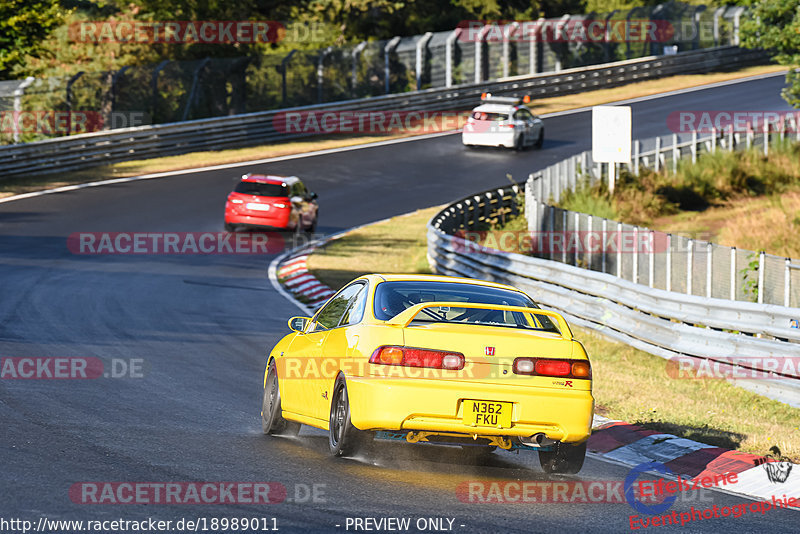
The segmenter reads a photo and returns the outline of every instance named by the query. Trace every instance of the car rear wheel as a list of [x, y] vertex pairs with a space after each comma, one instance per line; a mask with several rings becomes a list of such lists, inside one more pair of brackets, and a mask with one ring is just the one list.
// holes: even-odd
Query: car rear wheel
[[278, 382], [278, 376], [275, 361], [271, 360], [269, 366], [262, 402], [262, 429], [264, 434], [275, 435], [298, 435], [300, 428], [300, 424], [296, 422], [287, 420], [282, 417], [280, 393]]
[[224, 222], [224, 230], [227, 232], [234, 232], [236, 228], [236, 226], [232, 224], [226, 222], [225, 224]]
[[367, 434], [354, 427], [351, 422], [351, 416], [346, 381], [340, 376], [336, 381], [332, 398], [329, 422], [329, 443], [330, 451], [333, 456], [350, 456], [356, 453], [367, 441]]
[[559, 442], [556, 446], [555, 450], [549, 451], [538, 451], [540, 463], [544, 471], [548, 473], [575, 474], [581, 470], [584, 462], [587, 446], [587, 440], [579, 444], [574, 444]]

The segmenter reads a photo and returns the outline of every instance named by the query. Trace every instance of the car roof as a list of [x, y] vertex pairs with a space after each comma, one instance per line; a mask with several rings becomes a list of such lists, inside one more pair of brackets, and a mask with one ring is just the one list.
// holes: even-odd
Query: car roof
[[473, 111], [489, 112], [494, 113], [512, 113], [519, 109], [524, 108], [525, 106], [491, 103], [482, 104], [473, 109]]
[[249, 173], [242, 176], [242, 181], [262, 183], [281, 184], [290, 185], [300, 180], [297, 176], [295, 176], [266, 175]]
[[522, 291], [510, 285], [501, 284], [482, 280], [469, 278], [437, 275], [401, 274], [376, 274], [370, 276], [373, 276], [384, 281], [419, 281], [442, 282], [458, 283], [472, 285], [477, 285], [520, 292]]

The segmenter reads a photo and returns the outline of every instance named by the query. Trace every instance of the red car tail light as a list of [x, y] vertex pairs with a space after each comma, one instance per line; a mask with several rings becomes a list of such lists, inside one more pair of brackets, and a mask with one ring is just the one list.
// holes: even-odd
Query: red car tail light
[[518, 374], [537, 376], [566, 377], [570, 378], [591, 379], [591, 367], [589, 362], [584, 360], [552, 359], [545, 359], [521, 357], [515, 359], [513, 363], [513, 373]]
[[434, 368], [450, 370], [462, 370], [465, 365], [464, 355], [460, 353], [419, 348], [392, 346], [382, 346], [374, 351], [369, 361], [374, 364]]

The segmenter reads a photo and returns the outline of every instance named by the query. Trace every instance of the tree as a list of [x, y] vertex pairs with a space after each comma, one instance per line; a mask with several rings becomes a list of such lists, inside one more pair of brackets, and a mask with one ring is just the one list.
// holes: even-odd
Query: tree
[[0, 4], [0, 79], [8, 79], [15, 68], [24, 64], [26, 56], [32, 55], [36, 56], [49, 53], [43, 45], [46, 38], [58, 27], [62, 24], [69, 11], [61, 7], [58, 0], [3, 0]]
[[[748, 16], [742, 18], [741, 32], [743, 46], [750, 48], [763, 48], [771, 51], [775, 60], [780, 64], [795, 67], [800, 66], [800, 11], [796, 0], [744, 0], [743, 4], [749, 9]], [[793, 69], [786, 75], [787, 86], [782, 93], [783, 98], [794, 107], [800, 107], [800, 73]]]

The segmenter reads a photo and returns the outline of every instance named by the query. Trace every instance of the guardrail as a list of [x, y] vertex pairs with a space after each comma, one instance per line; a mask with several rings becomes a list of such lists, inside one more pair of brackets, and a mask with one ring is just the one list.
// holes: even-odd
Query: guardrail
[[752, 369], [774, 377], [760, 380], [736, 379], [738, 385], [800, 407], [800, 370], [794, 367], [775, 369], [775, 362], [796, 360], [800, 341], [800, 329], [790, 327], [791, 319], [800, 317], [800, 309], [747, 302], [738, 302], [681, 294], [634, 283], [612, 275], [545, 259], [485, 248], [456, 234], [486, 225], [499, 212], [520, 213], [519, 199], [524, 188], [520, 185], [495, 189], [469, 196], [451, 204], [438, 213], [428, 224], [428, 256], [433, 272], [478, 278], [511, 284], [524, 290], [541, 304], [558, 310], [575, 323], [663, 358], [688, 356], [737, 368]]
[[655, 56], [543, 74], [512, 77], [490, 82], [477, 83], [326, 104], [152, 126], [147, 126], [84, 134], [26, 144], [0, 147], [0, 172], [4, 178], [19, 175], [55, 173], [123, 161], [209, 150], [250, 146], [273, 141], [281, 141], [310, 136], [315, 133], [283, 133], [272, 124], [277, 115], [289, 111], [431, 111], [469, 110], [478, 102], [482, 92], [489, 91], [498, 94], [530, 94], [533, 99], [539, 96], [555, 96], [677, 74], [697, 73], [761, 63], [768, 59], [764, 51], [725, 46], [664, 56]]

